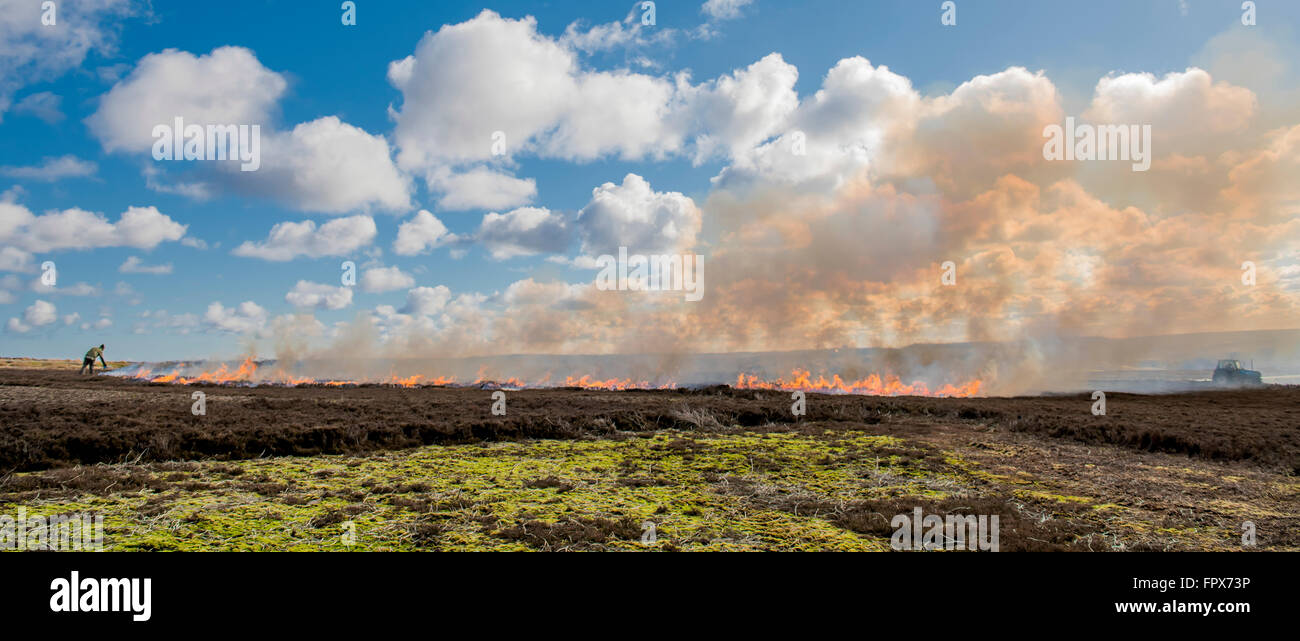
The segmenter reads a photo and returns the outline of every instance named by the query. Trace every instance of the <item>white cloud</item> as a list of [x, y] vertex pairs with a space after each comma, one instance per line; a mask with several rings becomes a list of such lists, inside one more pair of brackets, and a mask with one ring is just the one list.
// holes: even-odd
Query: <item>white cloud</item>
[[403, 272], [399, 267], [392, 267], [379, 267], [368, 269], [363, 273], [360, 283], [363, 291], [371, 293], [379, 293], [401, 289], [412, 288], [415, 284], [415, 278]]
[[129, 207], [115, 223], [110, 223], [103, 215], [76, 208], [50, 212], [37, 216], [24, 207], [15, 203], [0, 201], [0, 242], [31, 252], [44, 252], [67, 249], [88, 249], [123, 246], [149, 250], [165, 241], [176, 241], [184, 236], [186, 225], [179, 224], [153, 207]]
[[701, 227], [701, 212], [690, 198], [676, 192], [654, 192], [648, 182], [639, 175], [628, 173], [620, 186], [608, 182], [594, 189], [592, 201], [578, 213], [577, 225], [582, 239], [583, 252], [591, 254], [615, 254], [620, 246], [628, 247], [631, 253], [647, 253], [688, 249], [694, 246], [696, 237]]
[[584, 30], [584, 21], [576, 21], [568, 25], [559, 40], [560, 44], [568, 48], [590, 54], [622, 47], [639, 47], [659, 43], [670, 43], [677, 34], [676, 30], [657, 26], [649, 30], [650, 34], [647, 38], [645, 26], [641, 22], [641, 12], [635, 4], [624, 20], [594, 25]]
[[536, 31], [536, 19], [509, 20], [487, 10], [468, 22], [443, 26], [435, 33], [428, 33], [418, 44], [414, 55], [390, 67], [390, 77], [403, 94], [403, 106], [396, 114], [395, 139], [400, 150], [398, 161], [402, 167], [427, 167], [442, 160], [461, 161], [490, 160], [493, 131], [505, 131], [508, 147], [527, 144], [532, 137], [553, 127], [569, 104], [575, 85], [572, 75], [577, 70], [572, 52]]
[[245, 242], [232, 251], [234, 255], [281, 262], [288, 261], [300, 256], [315, 258], [327, 256], [344, 256], [370, 245], [377, 234], [377, 229], [372, 217], [359, 215], [331, 220], [318, 227], [313, 220], [277, 223], [271, 230], [266, 241], [260, 243], [251, 241]]
[[[425, 35], [412, 55], [389, 64], [389, 81], [403, 93], [401, 108], [391, 108], [398, 165], [411, 172], [422, 172], [431, 191], [446, 192], [443, 207], [503, 209], [528, 203], [536, 186], [482, 167], [481, 163], [507, 161], [522, 153], [581, 162], [610, 156], [625, 160], [659, 159], [688, 152], [698, 162], [717, 154], [734, 155], [778, 133], [799, 102], [793, 86], [798, 72], [775, 53], [745, 68], [703, 84], [692, 85], [688, 72], [668, 78], [623, 70], [588, 70], [580, 63], [578, 50], [604, 49], [637, 37], [624, 27], [609, 25], [583, 33], [574, 24], [559, 40], [539, 33], [533, 17], [513, 21], [486, 9], [473, 19]], [[496, 134], [504, 134], [504, 150], [493, 150]]]
[[113, 84], [117, 82], [127, 73], [131, 70], [132, 66], [126, 63], [114, 63], [114, 64], [102, 66], [96, 68], [94, 74], [103, 84]]
[[[774, 183], [806, 184], [819, 191], [828, 191], [868, 165], [869, 159], [882, 153], [882, 148], [892, 135], [909, 135], [921, 110], [921, 97], [912, 87], [910, 81], [882, 66], [874, 66], [865, 58], [853, 57], [840, 60], [826, 75], [819, 90], [800, 104], [783, 125], [772, 125], [772, 131], [782, 130], [780, 137], [746, 151], [733, 144], [733, 161], [714, 182], [722, 188]], [[795, 144], [803, 146], [802, 153], [796, 153]]]
[[446, 307], [451, 295], [450, 289], [442, 285], [434, 287], [419, 287], [409, 290], [406, 305], [401, 309], [402, 313], [424, 316], [428, 316], [439, 313]]
[[137, 291], [128, 283], [120, 281], [115, 285], [113, 294], [116, 298], [125, 300], [131, 306], [142, 304], [143, 300]]
[[502, 214], [492, 212], [484, 216], [475, 238], [488, 249], [494, 259], [502, 260], [517, 256], [527, 256], [543, 253], [563, 252], [567, 246], [570, 238], [568, 226], [563, 215], [544, 208], [524, 207]]
[[[227, 191], [269, 198], [300, 210], [338, 214], [371, 208], [401, 212], [410, 208], [411, 180], [393, 165], [387, 140], [330, 116], [297, 125], [288, 131], [278, 131], [273, 120], [288, 83], [282, 75], [266, 68], [249, 49], [227, 46], [202, 55], [171, 49], [142, 57], [131, 74], [102, 97], [99, 108], [86, 122], [106, 151], [149, 152], [154, 144], [153, 128], [182, 118], [186, 125], [255, 125], [260, 127], [261, 167], [256, 171], [239, 171], [239, 161], [147, 165], [145, 172], [150, 189], [202, 199]], [[185, 179], [164, 180], [163, 175], [171, 171], [187, 173]]]
[[[734, 160], [715, 180], [715, 187], [734, 192], [777, 184], [824, 195], [868, 174], [883, 180], [924, 176], [945, 190], [959, 191], [984, 188], [1006, 173], [1044, 172], [1041, 131], [1046, 124], [1061, 123], [1064, 118], [1056, 88], [1044, 75], [1015, 66], [994, 74], [976, 76], [947, 94], [924, 99], [906, 78], [860, 57], [841, 59], [827, 74], [820, 90], [800, 104], [781, 129], [781, 136], [747, 151], [736, 149]], [[979, 164], [961, 160], [979, 156]], [[796, 143], [803, 145], [803, 154], [795, 152]]]
[[109, 328], [113, 325], [112, 319], [107, 317], [101, 317], [92, 323], [88, 322], [80, 324], [80, 328], [83, 330], [101, 330]]
[[528, 203], [537, 195], [536, 180], [518, 178], [483, 167], [476, 167], [465, 172], [453, 174], [445, 168], [439, 168], [430, 172], [427, 178], [430, 188], [444, 193], [439, 201], [439, 207], [449, 210], [492, 209], [504, 209]]
[[285, 301], [296, 307], [305, 308], [320, 308], [332, 310], [337, 310], [345, 308], [351, 304], [353, 294], [351, 288], [341, 286], [337, 287], [323, 284], [300, 280], [285, 296]]
[[45, 157], [40, 165], [32, 166], [8, 166], [0, 167], [0, 174], [15, 178], [50, 182], [69, 177], [83, 177], [93, 175], [97, 170], [97, 165], [93, 162], [81, 160], [71, 155], [65, 155], [57, 158]]
[[46, 91], [30, 94], [14, 105], [13, 110], [15, 114], [29, 114], [51, 125], [61, 122], [65, 117], [61, 110], [61, 97], [51, 92]]
[[780, 131], [800, 104], [794, 88], [798, 75], [797, 69], [785, 61], [780, 54], [772, 53], [744, 69], [697, 87], [679, 86], [680, 99], [688, 105], [687, 118], [702, 130], [695, 138], [695, 159], [697, 163], [720, 151], [730, 158], [750, 149]]
[[27, 84], [52, 80], [81, 65], [92, 48], [106, 55], [114, 53], [119, 25], [118, 20], [133, 13], [131, 0], [95, 0], [86, 2], [58, 2], [58, 24], [51, 26], [42, 25], [42, 7], [40, 2], [19, 2], [7, 1], [0, 5], [0, 121], [9, 107], [14, 93]]
[[241, 334], [257, 333], [263, 329], [267, 319], [267, 314], [264, 308], [251, 301], [245, 301], [233, 308], [226, 308], [219, 302], [214, 302], [210, 304], [205, 313], [203, 319], [210, 327], [218, 331]]
[[81, 317], [79, 313], [74, 312], [73, 314], [65, 315], [63, 317], [63, 324], [66, 326], [71, 326], [79, 322]]
[[0, 248], [0, 271], [19, 272], [29, 272], [34, 270], [34, 258], [32, 254], [12, 246], [4, 246]]
[[[534, 151], [546, 156], [585, 161], [610, 153], [629, 159], [661, 154], [678, 146], [667, 120], [674, 86], [666, 79], [636, 73], [583, 71], [571, 46], [578, 46], [572, 38], [563, 43], [537, 32], [535, 19], [510, 20], [486, 9], [473, 19], [429, 33], [419, 43], [413, 55], [390, 64], [389, 79], [403, 94], [402, 107], [393, 111], [399, 165], [409, 170], [425, 170], [433, 190], [452, 187], [450, 208], [463, 198], [457, 192], [479, 187], [489, 178], [504, 184], [504, 178], [480, 173], [466, 185], [449, 180], [447, 168], [493, 160], [493, 134], [503, 132], [507, 158], [521, 151]], [[510, 185], [514, 201], [492, 203], [491, 209], [523, 204], [522, 195], [531, 195], [533, 188], [517, 182]]]
[[701, 12], [716, 20], [724, 20], [738, 18], [741, 14], [740, 9], [752, 3], [752, 0], [707, 0], [701, 7]]
[[172, 273], [173, 267], [171, 263], [155, 265], [146, 265], [138, 256], [129, 256], [119, 268], [118, 272], [126, 273], [162, 275]]
[[25, 333], [36, 327], [41, 327], [55, 323], [58, 319], [58, 314], [55, 305], [43, 300], [37, 300], [30, 306], [26, 308], [21, 321], [17, 318], [10, 318], [7, 324], [9, 331], [16, 333]]
[[417, 255], [427, 250], [433, 249], [458, 240], [455, 234], [450, 234], [444, 224], [435, 216], [426, 210], [420, 210], [410, 220], [400, 224], [397, 236], [393, 246], [394, 251], [399, 255]]
[[154, 141], [152, 133], [154, 127], [161, 124], [171, 125], [178, 116], [188, 125], [261, 125], [265, 131], [270, 128], [272, 113], [287, 86], [286, 80], [279, 74], [264, 67], [250, 49], [226, 46], [198, 56], [188, 52], [170, 49], [144, 56], [129, 75], [101, 97], [98, 110], [85, 120], [91, 131], [100, 141], [106, 151], [149, 152]]
[[384, 137], [370, 133], [330, 116], [297, 125], [291, 132], [273, 134], [264, 141], [264, 169], [237, 176], [257, 183], [250, 189], [277, 199], [296, 209], [336, 214], [373, 208], [389, 211], [410, 210], [410, 179], [399, 171], [392, 161], [388, 144]]
[[[132, 325], [132, 332], [136, 334], [147, 334], [154, 330], [162, 330], [171, 331], [182, 335], [186, 335], [199, 328], [201, 323], [199, 316], [191, 313], [179, 314], [171, 314], [165, 310], [147, 310], [140, 313], [141, 320]], [[227, 314], [223, 307], [217, 317], [221, 317]], [[108, 319], [102, 319], [95, 324], [103, 321]]]
[[43, 294], [62, 296], [98, 296], [102, 293], [100, 287], [91, 285], [84, 282], [79, 282], [67, 287], [54, 287], [46, 286], [39, 277], [31, 282], [31, 287], [32, 291]]
[[1246, 128], [1258, 109], [1256, 97], [1251, 90], [1221, 82], [1216, 83], [1205, 70], [1189, 67], [1186, 71], [1169, 73], [1159, 79], [1151, 73], [1135, 73], [1107, 76], [1098, 81], [1092, 103], [1084, 116], [1098, 123], [1151, 124], [1153, 141], [1161, 146], [1163, 155], [1171, 150], [1181, 151], [1206, 147], [1207, 143], [1217, 150], [1223, 147], [1213, 137], [1238, 134]]
[[581, 299], [593, 286], [589, 283], [581, 283], [571, 284], [559, 281], [545, 282], [538, 282], [531, 278], [517, 281], [508, 286], [501, 296], [501, 301], [511, 306], [526, 306], [535, 305], [561, 307], [570, 306]]

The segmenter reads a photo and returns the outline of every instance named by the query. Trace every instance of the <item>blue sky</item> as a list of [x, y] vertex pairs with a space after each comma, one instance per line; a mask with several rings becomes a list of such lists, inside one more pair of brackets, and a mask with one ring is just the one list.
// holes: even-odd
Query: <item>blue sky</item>
[[[35, 72], [32, 60], [15, 59], [0, 68], [11, 103], [0, 117], [0, 186], [5, 198], [36, 215], [75, 208], [99, 213], [112, 223], [129, 207], [152, 207], [185, 228], [184, 237], [146, 246], [104, 246], [33, 251], [25, 269], [7, 272], [0, 320], [19, 319], [3, 332], [3, 355], [75, 358], [91, 344], [107, 343], [109, 358], [158, 359], [234, 355], [256, 340], [263, 352], [274, 349], [270, 331], [216, 323], [205, 317], [214, 301], [229, 309], [250, 300], [265, 310], [265, 321], [296, 312], [309, 313], [324, 328], [323, 343], [343, 324], [382, 305], [414, 316], [408, 286], [383, 292], [357, 292], [342, 309], [290, 304], [285, 295], [300, 281], [337, 285], [340, 261], [398, 268], [421, 287], [446, 286], [452, 297], [479, 292], [499, 313], [509, 305], [493, 298], [518, 281], [590, 283], [592, 272], [569, 263], [587, 251], [574, 219], [599, 185], [636, 174], [656, 193], [679, 192], [701, 209], [700, 252], [710, 253], [728, 238], [707, 203], [720, 173], [737, 161], [735, 153], [692, 158], [690, 153], [620, 154], [616, 145], [589, 158], [520, 151], [499, 171], [535, 181], [536, 194], [509, 206], [446, 208], [419, 168], [395, 164], [409, 184], [409, 206], [389, 210], [372, 202], [349, 202], [343, 211], [316, 211], [246, 189], [215, 187], [204, 198], [168, 192], [150, 185], [148, 153], [106, 149], [105, 137], [86, 123], [113, 87], [130, 79], [144, 57], [174, 49], [201, 57], [228, 45], [249, 49], [262, 68], [283, 78], [286, 87], [268, 104], [263, 129], [282, 131], [330, 116], [387, 142], [395, 159], [400, 146], [391, 109], [404, 110], [404, 94], [388, 77], [389, 64], [412, 55], [427, 33], [472, 20], [489, 8], [506, 21], [535, 16], [538, 37], [558, 41], [567, 30], [640, 19], [634, 4], [613, 2], [500, 2], [488, 4], [357, 0], [357, 25], [341, 25], [339, 3], [247, 1], [208, 3], [155, 0], [150, 7], [106, 0], [102, 3], [67, 3], [62, 26], [83, 21], [97, 36], [82, 59]], [[711, 17], [695, 2], [658, 1], [655, 24], [639, 32], [647, 41], [573, 53], [580, 70], [630, 72], [668, 81], [687, 70], [698, 85], [741, 70], [775, 52], [799, 73], [794, 88], [800, 102], [811, 100], [836, 62], [858, 55], [907, 79], [922, 98], [941, 97], [974, 78], [1021, 66], [1050, 78], [1066, 114], [1086, 111], [1100, 77], [1134, 72], [1164, 76], [1206, 61], [1211, 40], [1240, 26], [1240, 3], [1165, 0], [1074, 3], [958, 0], [957, 26], [941, 26], [939, 1], [741, 2], [735, 17]], [[318, 225], [352, 215], [371, 216], [378, 232], [371, 244], [342, 254], [277, 261], [231, 254], [242, 242], [263, 242], [274, 224], [314, 220]], [[487, 212], [544, 207], [572, 232], [566, 245], [498, 260], [474, 236]], [[400, 256], [392, 248], [399, 227], [426, 209], [464, 242]], [[1260, 1], [1260, 30], [1276, 42], [1293, 42], [1300, 4]], [[22, 170], [65, 155], [95, 166], [81, 174], [45, 180]], [[59, 287], [89, 284], [89, 295], [34, 291], [35, 268], [47, 259], [57, 263]], [[37, 0], [0, 1], [8, 25], [40, 18]], [[1093, 189], [1095, 197], [1118, 208], [1142, 200], [1124, 190]], [[23, 315], [40, 299], [57, 307], [57, 321], [33, 323]], [[126, 273], [119, 268], [132, 256], [149, 266], [171, 265], [170, 274]], [[40, 112], [24, 99], [46, 93], [58, 97], [56, 112]], [[427, 326], [441, 331], [460, 317], [440, 316], [445, 300]], [[158, 310], [183, 318], [173, 327], [158, 326]], [[185, 181], [186, 175], [164, 166], [162, 180]], [[610, 339], [606, 349], [619, 351], [627, 340]], [[78, 4], [110, 7], [78, 13]]]

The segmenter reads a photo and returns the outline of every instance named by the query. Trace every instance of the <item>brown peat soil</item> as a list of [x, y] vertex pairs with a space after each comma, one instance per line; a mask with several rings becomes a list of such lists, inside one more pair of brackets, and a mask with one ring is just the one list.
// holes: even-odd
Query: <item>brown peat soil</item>
[[[806, 416], [793, 416], [790, 393], [717, 387], [695, 390], [613, 392], [569, 389], [507, 391], [507, 415], [492, 416], [492, 390], [430, 387], [244, 387], [154, 384], [48, 369], [0, 369], [0, 515], [22, 508], [35, 515], [89, 512], [106, 515], [106, 548], [132, 550], [198, 549], [888, 550], [896, 514], [998, 514], [1002, 550], [1296, 550], [1300, 541], [1300, 388], [1286, 387], [1163, 395], [1108, 394], [1106, 416], [1093, 416], [1089, 395], [958, 399], [808, 395]], [[1254, 523], [1257, 546], [1242, 546], [1244, 522]], [[192, 414], [193, 392], [205, 393], [206, 415]]]

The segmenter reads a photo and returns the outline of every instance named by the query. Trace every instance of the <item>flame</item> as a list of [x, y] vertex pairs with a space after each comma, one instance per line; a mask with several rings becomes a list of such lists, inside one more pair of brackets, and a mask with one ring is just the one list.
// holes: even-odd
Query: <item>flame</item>
[[[386, 378], [367, 380], [325, 380], [289, 374], [280, 369], [269, 373], [259, 370], [259, 364], [247, 356], [234, 370], [224, 363], [215, 368], [189, 376], [183, 374], [184, 368], [178, 367], [165, 374], [155, 374], [151, 368], [141, 368], [129, 376], [135, 379], [158, 383], [187, 385], [200, 383], [224, 385], [258, 385], [347, 387], [369, 384], [409, 388], [459, 385], [455, 377], [415, 375], [403, 376], [392, 373]], [[812, 376], [810, 370], [796, 368], [789, 378], [782, 377], [768, 381], [756, 375], [742, 373], [737, 375], [735, 388], [863, 395], [969, 397], [979, 395], [982, 383], [978, 378], [962, 384], [946, 384], [933, 390], [924, 382], [903, 383], [897, 376], [873, 374], [858, 380], [844, 380], [837, 374], [828, 379], [824, 375]], [[485, 369], [481, 369], [476, 379], [470, 385], [520, 389], [531, 388], [570, 387], [595, 390], [675, 389], [678, 385], [672, 380], [660, 383], [630, 378], [614, 378], [602, 379], [591, 375], [567, 376], [562, 380], [552, 380], [551, 372], [532, 382], [517, 377], [487, 378]]]
[[587, 375], [580, 377], [568, 376], [560, 387], [577, 387], [587, 389], [612, 390], [647, 389], [671, 389], [676, 386], [672, 381], [659, 385], [654, 385], [647, 381], [636, 381], [630, 378], [624, 379], [615, 378], [603, 380], [597, 379]]
[[813, 379], [809, 370], [794, 369], [789, 379], [780, 377], [775, 380], [764, 380], [755, 375], [739, 374], [735, 385], [736, 389], [754, 389], [846, 394], [892, 396], [920, 396], [969, 397], [978, 395], [982, 384], [978, 378], [960, 385], [946, 384], [932, 391], [925, 382], [917, 381], [906, 385], [897, 376], [891, 375], [883, 378], [877, 373], [858, 380], [846, 381], [837, 374], [828, 379], [821, 375]]

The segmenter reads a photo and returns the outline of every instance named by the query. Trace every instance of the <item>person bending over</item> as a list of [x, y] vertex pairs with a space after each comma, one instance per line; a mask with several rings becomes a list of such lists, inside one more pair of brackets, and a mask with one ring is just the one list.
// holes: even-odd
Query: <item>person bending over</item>
[[88, 367], [92, 376], [94, 373], [94, 367], [95, 359], [98, 358], [103, 365], [104, 370], [109, 369], [103, 355], [105, 345], [101, 344], [99, 347], [93, 347], [87, 351], [84, 357], [82, 366], [79, 374], [84, 373]]

